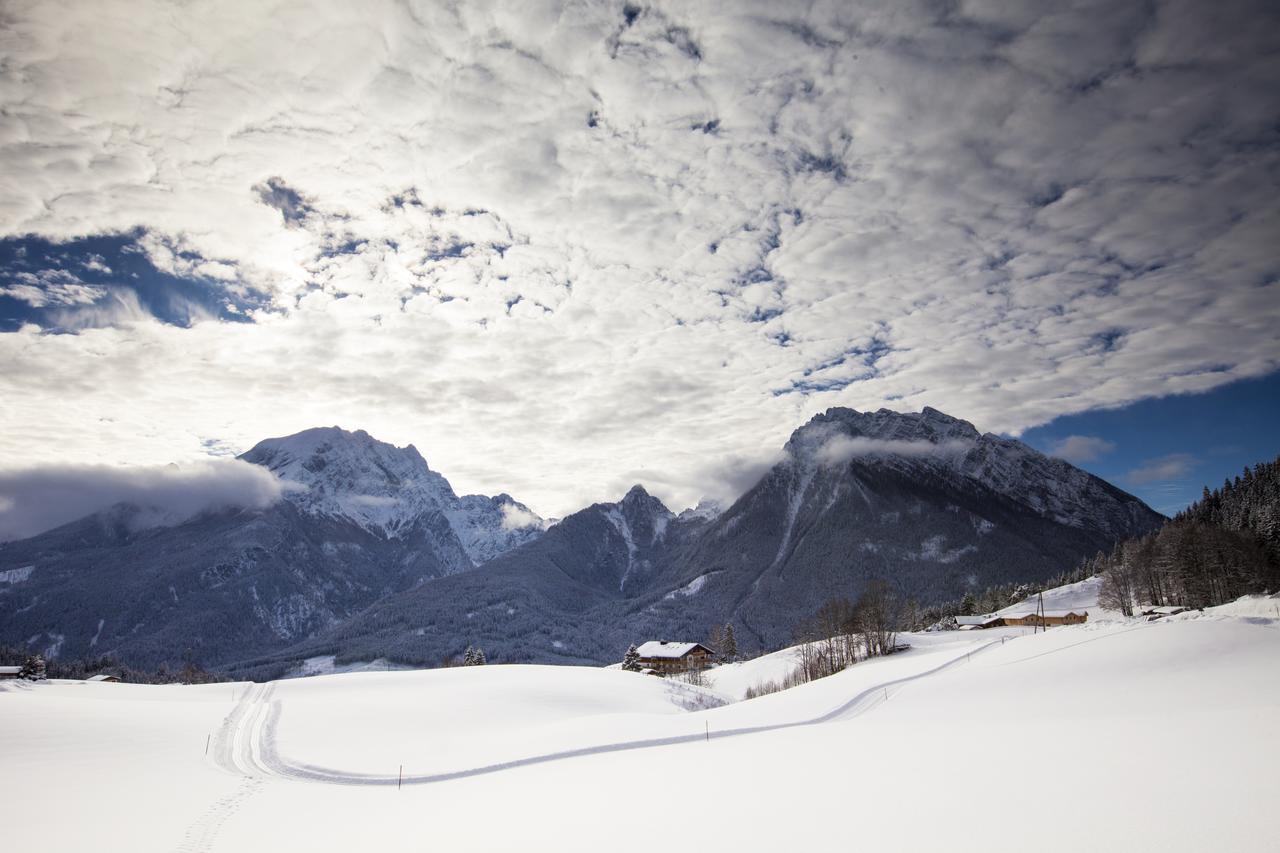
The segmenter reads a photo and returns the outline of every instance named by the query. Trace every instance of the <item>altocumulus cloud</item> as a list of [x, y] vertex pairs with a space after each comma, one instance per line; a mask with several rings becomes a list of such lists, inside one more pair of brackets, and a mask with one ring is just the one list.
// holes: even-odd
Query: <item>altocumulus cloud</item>
[[262, 509], [281, 499], [282, 483], [267, 469], [237, 460], [210, 460], [181, 465], [149, 466], [60, 465], [0, 471], [0, 542], [31, 536], [120, 503], [128, 503], [139, 511], [131, 520], [142, 527], [178, 524], [204, 511], [235, 507]]
[[0, 397], [21, 403], [0, 408], [0, 458], [156, 461], [194, 456], [211, 437], [243, 449], [262, 437], [342, 420], [395, 443], [417, 442], [463, 491], [509, 491], [548, 516], [614, 495], [618, 471], [642, 471], [676, 505], [698, 500], [708, 459], [764, 459], [802, 419], [827, 406], [941, 408], [991, 430], [1015, 432], [1066, 414], [1162, 394], [1197, 392], [1278, 367], [1280, 316], [1273, 242], [1279, 227], [1280, 7], [1264, 0], [998, 3], [644, 3], [179, 3], [139, 2], [114, 15], [98, 4], [51, 1], [9, 5], [0, 35], [0, 236], [35, 235], [53, 241], [142, 230], [139, 245], [156, 267], [260, 291], [236, 325], [213, 313], [166, 326], [70, 282], [13, 282], [13, 299], [60, 306], [69, 335], [29, 325], [0, 337]]

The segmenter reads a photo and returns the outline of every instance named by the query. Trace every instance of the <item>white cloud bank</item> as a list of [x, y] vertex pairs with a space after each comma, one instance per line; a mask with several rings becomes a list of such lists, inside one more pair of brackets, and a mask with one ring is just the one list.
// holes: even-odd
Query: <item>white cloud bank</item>
[[[80, 3], [44, 0], [7, 5], [0, 40], [0, 235], [36, 234], [55, 239], [146, 227], [142, 245], [156, 265], [265, 289], [275, 302], [252, 323], [161, 327], [120, 304], [73, 305], [76, 334], [0, 333], [0, 459], [152, 462], [196, 456], [214, 438], [244, 449], [260, 438], [341, 420], [399, 444], [414, 442], [464, 491], [508, 491], [549, 517], [607, 497], [619, 476], [662, 484], [673, 506], [695, 503], [710, 459], [761, 459], [812, 413], [833, 405], [944, 409], [991, 431], [1018, 431], [1056, 416], [1163, 394], [1194, 392], [1277, 369], [1280, 344], [1274, 237], [1280, 230], [1276, 4], [1263, 2], [1047, 3], [649, 3], [633, 16], [619, 3]], [[93, 295], [65, 289], [47, 298], [76, 304]]]
[[204, 511], [230, 507], [265, 508], [281, 498], [281, 482], [267, 469], [237, 460], [208, 460], [181, 465], [149, 466], [53, 465], [0, 471], [0, 542], [25, 538], [123, 502], [136, 506], [140, 511], [133, 521], [143, 527], [178, 524]]
[[890, 440], [853, 436], [838, 435], [824, 443], [817, 452], [816, 457], [824, 465], [833, 466], [848, 463], [854, 459], [885, 456], [897, 456], [911, 458], [920, 458], [930, 456], [945, 457], [960, 457], [973, 447], [973, 442], [956, 439], [942, 441], [937, 443], [925, 440]]

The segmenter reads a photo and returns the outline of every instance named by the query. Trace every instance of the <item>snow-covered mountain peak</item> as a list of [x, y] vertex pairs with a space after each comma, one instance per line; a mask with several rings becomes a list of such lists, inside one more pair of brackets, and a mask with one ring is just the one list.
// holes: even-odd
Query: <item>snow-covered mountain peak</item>
[[917, 477], [939, 477], [960, 486], [976, 483], [1033, 509], [1043, 516], [1073, 527], [1092, 527], [1120, 536], [1148, 522], [1152, 512], [1134, 497], [1061, 460], [1051, 458], [1015, 439], [977, 431], [973, 424], [927, 406], [920, 413], [904, 413], [883, 409], [865, 413], [846, 408], [830, 408], [795, 431], [786, 447], [790, 460], [799, 464], [795, 478], [807, 488], [816, 472], [838, 473], [851, 464], [891, 469]]
[[264, 440], [242, 456], [243, 460], [266, 467], [286, 483], [286, 498], [309, 514], [349, 519], [367, 530], [391, 537], [404, 535], [426, 518], [443, 515], [472, 562], [478, 564], [541, 533], [543, 520], [506, 494], [494, 499], [481, 495], [457, 496], [447, 479], [431, 469], [415, 446], [398, 447], [375, 439], [363, 430], [349, 431], [335, 426], [310, 429], [288, 436]]
[[724, 512], [725, 508], [720, 502], [705, 497], [696, 506], [684, 509], [677, 516], [677, 520], [684, 522], [697, 520], [706, 521], [713, 520]]
[[336, 427], [309, 429], [294, 435], [262, 441], [240, 458], [266, 467], [294, 488], [287, 490], [287, 498], [310, 513], [350, 518], [368, 529], [377, 529], [394, 536], [425, 512], [444, 510], [458, 501], [446, 478], [431, 470], [420, 453], [412, 446], [401, 448], [375, 439], [362, 429], [352, 432]]

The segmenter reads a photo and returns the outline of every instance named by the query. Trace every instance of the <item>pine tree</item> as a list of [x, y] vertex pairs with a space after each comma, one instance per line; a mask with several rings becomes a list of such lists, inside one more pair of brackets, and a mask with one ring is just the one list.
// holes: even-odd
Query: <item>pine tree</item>
[[962, 599], [960, 606], [960, 615], [974, 615], [977, 608], [977, 603], [975, 597], [971, 592], [967, 592]]
[[734, 631], [732, 623], [726, 623], [723, 630], [722, 639], [722, 648], [719, 649], [721, 659], [726, 662], [731, 663], [737, 660], [738, 652]]
[[46, 680], [46, 663], [42, 657], [38, 654], [27, 658], [20, 672], [20, 677], [28, 680], [37, 681]]
[[631, 644], [624, 656], [621, 668], [625, 671], [637, 672], [641, 670], [640, 662], [640, 658], [636, 644]]
[[487, 658], [483, 649], [478, 647], [475, 651], [474, 665], [487, 665]]
[[472, 666], [476, 664], [476, 651], [470, 644], [465, 651], [462, 666]]

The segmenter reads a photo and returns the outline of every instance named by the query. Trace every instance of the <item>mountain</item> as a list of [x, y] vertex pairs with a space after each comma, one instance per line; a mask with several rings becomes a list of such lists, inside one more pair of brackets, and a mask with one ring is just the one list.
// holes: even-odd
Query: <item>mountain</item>
[[203, 514], [175, 526], [155, 527], [148, 522], [157, 515], [147, 507], [120, 505], [29, 539], [0, 545], [0, 642], [43, 650], [51, 657], [111, 653], [132, 664], [143, 666], [192, 660], [208, 667], [269, 653], [342, 622], [378, 599], [433, 579], [464, 572], [541, 534], [541, 519], [508, 496], [457, 496], [443, 476], [432, 470], [414, 447], [397, 448], [358, 432], [326, 427], [261, 442], [240, 458], [267, 467], [283, 480], [284, 499], [264, 510], [227, 509]]
[[367, 531], [396, 540], [421, 527], [424, 519], [442, 519], [438, 548], [446, 564], [455, 571], [480, 564], [541, 534], [542, 520], [507, 494], [491, 497], [480, 495], [457, 496], [446, 479], [431, 469], [414, 445], [398, 448], [375, 439], [362, 430], [351, 432], [334, 427], [310, 429], [288, 437], [264, 440], [239, 458], [272, 470], [287, 486], [286, 497], [309, 516], [349, 520]]
[[781, 461], [723, 513], [712, 508], [676, 516], [638, 485], [617, 503], [597, 504], [567, 517], [538, 539], [492, 560], [483, 572], [441, 578], [385, 599], [347, 623], [288, 650], [275, 663], [323, 653], [354, 660], [390, 655], [408, 663], [434, 664], [472, 643], [484, 647], [493, 661], [600, 662], [616, 660], [630, 642], [656, 637], [701, 639], [713, 624], [734, 620], [740, 646], [775, 647], [789, 640], [794, 627], [833, 594], [855, 597], [870, 579], [882, 578], [925, 605], [1003, 581], [1044, 579], [1129, 536], [1153, 530], [1165, 520], [1139, 500], [1064, 461], [1046, 456], [1016, 440], [978, 432], [971, 424], [927, 407], [921, 413], [861, 412], [835, 407], [793, 432]]

